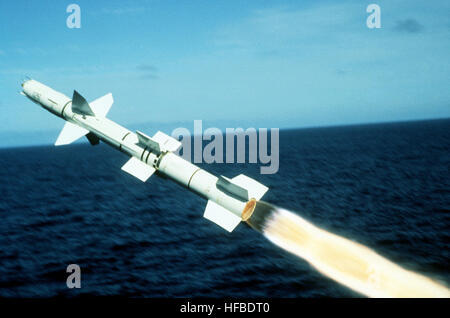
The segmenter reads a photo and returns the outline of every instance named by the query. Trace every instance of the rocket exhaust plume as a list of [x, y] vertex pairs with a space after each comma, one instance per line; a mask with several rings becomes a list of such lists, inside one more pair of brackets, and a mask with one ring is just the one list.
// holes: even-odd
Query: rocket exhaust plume
[[450, 291], [445, 287], [426, 277], [405, 269], [383, 257], [367, 247], [319, 228], [292, 212], [276, 207], [265, 202], [252, 200], [247, 205], [243, 212], [242, 217], [251, 227], [260, 232], [273, 243], [286, 250], [306, 260], [321, 273], [354, 290], [370, 297], [450, 297]]

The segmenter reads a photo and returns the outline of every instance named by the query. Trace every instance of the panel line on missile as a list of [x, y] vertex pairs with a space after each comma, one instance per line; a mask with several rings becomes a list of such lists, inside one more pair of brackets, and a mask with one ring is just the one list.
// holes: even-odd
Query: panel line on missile
[[65, 108], [69, 105], [68, 104], [72, 102], [72, 100], [69, 100], [63, 107], [61, 113], [61, 117], [66, 118], [64, 115]]
[[146, 157], [145, 161], [148, 165], [148, 160], [150, 153], [150, 151], [149, 151]]
[[140, 159], [142, 162], [144, 154], [147, 149], [147, 146], [145, 146], [145, 147], [142, 153], [141, 154]]
[[200, 169], [201, 171], [201, 168], [198, 168], [191, 176], [188, 182], [187, 187], [188, 188], [190, 188], [190, 184], [193, 177]]
[[125, 134], [124, 135], [121, 140], [122, 142], [120, 143], [119, 144], [119, 151], [122, 151], [122, 143], [129, 134], [131, 133], [129, 132], [128, 132]]
[[153, 165], [157, 168], [159, 168], [160, 163], [163, 158], [167, 153], [166, 151], [165, 153], [163, 153], [156, 157], [153, 163]]

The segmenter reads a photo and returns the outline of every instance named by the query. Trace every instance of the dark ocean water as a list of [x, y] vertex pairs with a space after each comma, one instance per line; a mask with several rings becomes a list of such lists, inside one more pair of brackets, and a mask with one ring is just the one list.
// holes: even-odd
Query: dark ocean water
[[[261, 234], [242, 224], [230, 234], [202, 217], [206, 202], [173, 182], [153, 176], [146, 184], [119, 170], [127, 157], [103, 144], [97, 147], [81, 144], [64, 147], [33, 147], [0, 150], [0, 296], [115, 295], [161, 297], [171, 296], [293, 297], [354, 297], [359, 295], [323, 276], [304, 261], [271, 244]], [[264, 200], [292, 210], [321, 227], [362, 243], [405, 267], [450, 284], [450, 120], [281, 131], [280, 136], [280, 169], [276, 175], [259, 175], [259, 166], [254, 164], [223, 164], [201, 165], [207, 170], [230, 177], [244, 173], [271, 187]], [[66, 284], [66, 266], [73, 263], [81, 266], [81, 289], [67, 289]]]

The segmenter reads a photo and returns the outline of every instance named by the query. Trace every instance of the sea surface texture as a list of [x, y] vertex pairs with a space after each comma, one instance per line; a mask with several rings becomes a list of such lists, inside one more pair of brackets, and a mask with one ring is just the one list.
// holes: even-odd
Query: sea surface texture
[[[193, 296], [232, 297], [362, 297], [356, 293], [323, 276], [305, 261], [282, 250], [245, 224], [241, 224], [231, 234], [202, 217], [206, 201], [169, 180], [153, 176], [145, 184], [119, 169], [127, 160], [126, 156], [104, 144], [92, 147], [86, 143], [62, 147], [45, 146], [39, 147], [0, 149], [0, 297], [31, 297], [97, 295], [121, 295], [139, 297], [189, 297]], [[264, 200], [293, 211], [320, 227], [363, 244], [404, 267], [428, 276], [448, 286], [450, 281], [450, 120], [413, 122], [280, 131], [280, 164], [278, 174], [260, 175], [260, 164], [200, 164], [212, 173], [231, 177], [244, 173], [271, 187]], [[66, 285], [68, 264], [78, 264], [81, 269], [81, 289], [69, 289]]]

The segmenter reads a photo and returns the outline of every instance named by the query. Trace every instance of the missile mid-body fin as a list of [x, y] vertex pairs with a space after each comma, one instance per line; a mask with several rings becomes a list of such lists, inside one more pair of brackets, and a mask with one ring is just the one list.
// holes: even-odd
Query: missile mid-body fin
[[158, 131], [153, 137], [152, 139], [157, 142], [158, 142], [160, 146], [163, 151], [169, 151], [174, 152], [176, 151], [182, 146], [181, 142], [174, 138], [160, 131]]
[[142, 132], [136, 131], [138, 138], [138, 142], [141, 146], [148, 147], [150, 151], [155, 152], [153, 153], [158, 154], [164, 151], [168, 151], [172, 152], [176, 151], [181, 147], [181, 143], [173, 137], [167, 135], [159, 130], [152, 138]]
[[[178, 150], [181, 145], [179, 141], [159, 131], [152, 137], [149, 136], [139, 131], [136, 131], [137, 139], [138, 139], [137, 144], [146, 149], [150, 152], [156, 155], [160, 154], [164, 151], [174, 151]], [[121, 169], [125, 171], [139, 179], [144, 182], [157, 170], [153, 167], [133, 156]]]
[[136, 132], [138, 139], [138, 145], [149, 148], [149, 150], [157, 155], [158, 155], [161, 153], [161, 149], [159, 143], [147, 135], [139, 131], [136, 131]]
[[131, 157], [122, 167], [121, 169], [126, 172], [132, 175], [140, 180], [144, 182], [155, 172], [155, 168], [152, 167], [141, 161], [135, 157]]

